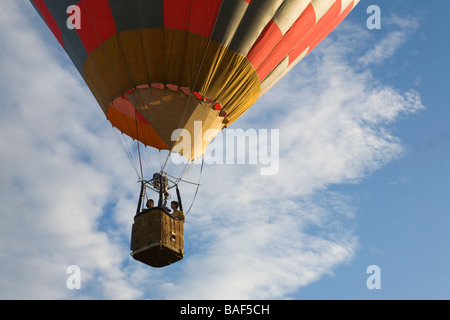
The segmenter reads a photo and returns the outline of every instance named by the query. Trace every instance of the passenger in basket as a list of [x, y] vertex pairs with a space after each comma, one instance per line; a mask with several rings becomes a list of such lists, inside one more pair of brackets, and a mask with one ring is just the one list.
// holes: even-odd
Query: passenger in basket
[[154, 206], [154, 200], [150, 199], [148, 199], [146, 205], [147, 208], [142, 211], [145, 212], [150, 211], [150, 208], [151, 210]]
[[176, 219], [183, 221], [185, 221], [185, 217], [183, 212], [179, 210], [178, 209], [178, 205], [179, 205], [177, 201], [172, 201], [171, 203], [171, 207], [173, 211], [172, 216], [173, 217]]

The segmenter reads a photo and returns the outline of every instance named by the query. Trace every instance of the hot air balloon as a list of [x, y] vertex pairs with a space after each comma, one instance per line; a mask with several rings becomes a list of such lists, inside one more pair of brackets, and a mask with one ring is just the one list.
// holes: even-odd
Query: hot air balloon
[[[217, 133], [234, 122], [331, 32], [355, 7], [359, 0], [76, 0], [30, 0], [75, 65], [111, 124], [121, 132], [146, 146], [180, 153], [190, 161], [202, 156], [214, 135], [202, 136], [201, 144], [192, 139], [189, 148], [180, 148], [181, 139], [173, 134], [182, 129], [194, 136], [195, 123], [200, 123], [203, 133], [210, 130]], [[179, 199], [178, 179], [171, 180], [163, 169], [147, 181], [143, 176], [136, 219], [146, 219], [145, 224], [153, 220], [140, 214], [144, 189], [151, 188], [159, 193], [158, 207], [149, 211], [155, 213], [157, 225], [167, 224], [167, 234], [162, 234], [151, 240], [143, 234], [149, 229], [132, 232], [132, 251], [145, 255], [148, 246], [154, 249], [145, 263], [156, 266], [164, 266], [184, 257], [182, 221], [168, 220], [161, 203], [169, 188], [176, 188]], [[67, 21], [75, 19], [68, 8], [74, 5], [79, 12], [76, 28]], [[144, 223], [135, 221], [133, 230]]]

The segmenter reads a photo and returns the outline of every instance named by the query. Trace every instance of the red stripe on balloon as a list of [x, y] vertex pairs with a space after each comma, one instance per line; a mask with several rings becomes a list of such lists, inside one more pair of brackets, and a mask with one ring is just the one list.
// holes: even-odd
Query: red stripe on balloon
[[277, 44], [283, 36], [281, 29], [278, 26], [275, 21], [271, 20], [265, 28], [262, 33], [249, 52], [247, 58], [254, 68], [257, 69], [264, 60], [269, 54], [272, 50]]
[[341, 1], [336, 1], [331, 7], [312, 29], [308, 33], [295, 47], [289, 55], [289, 65], [293, 62], [307, 49], [313, 45], [316, 45], [327, 36], [327, 31], [331, 32], [330, 27], [337, 18], [338, 20], [341, 10]]
[[108, 0], [83, 0], [78, 3], [81, 13], [81, 28], [76, 30], [87, 52], [89, 53], [115, 34], [117, 31], [111, 11]]
[[210, 36], [214, 26], [222, 1], [223, 0], [164, 0], [164, 27], [170, 29], [185, 30], [206, 37]]
[[48, 8], [44, 2], [44, 0], [33, 0], [33, 2], [38, 10], [39, 10], [44, 20], [50, 29], [61, 45], [61, 46], [65, 47], [64, 46], [62, 38], [62, 33], [60, 28], [53, 17]]
[[260, 80], [264, 79], [292, 50], [301, 39], [314, 27], [316, 20], [315, 8], [310, 4], [300, 16], [276, 46], [270, 53], [262, 64], [258, 67], [257, 72]]

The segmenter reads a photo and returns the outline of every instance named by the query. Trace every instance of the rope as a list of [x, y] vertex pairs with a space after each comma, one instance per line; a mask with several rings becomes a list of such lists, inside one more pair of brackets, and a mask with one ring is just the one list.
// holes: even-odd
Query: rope
[[195, 192], [194, 197], [189, 208], [185, 214], [185, 216], [187, 216], [191, 209], [195, 200], [200, 186], [200, 182], [203, 170], [204, 161], [204, 157], [202, 155], [202, 162], [200, 171], [199, 180], [197, 184], [197, 187]]
[[118, 128], [116, 131], [115, 127], [111, 127], [117, 139], [120, 143], [122, 148], [127, 156], [128, 159], [138, 178], [139, 179], [140, 179], [138, 170], [133, 158], [132, 152], [131, 152], [127, 143], [124, 138], [122, 133], [119, 133], [119, 132]]
[[140, 167], [141, 179], [144, 179], [143, 170], [141, 155], [140, 150], [139, 134], [138, 125], [137, 109], [135, 106], [135, 114], [136, 132], [137, 139], [136, 140], [137, 142], [138, 156]]

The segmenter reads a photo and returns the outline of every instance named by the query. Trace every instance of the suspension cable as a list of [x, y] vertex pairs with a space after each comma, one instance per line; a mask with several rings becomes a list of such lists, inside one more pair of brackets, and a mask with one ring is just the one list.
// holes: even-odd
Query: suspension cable
[[201, 178], [202, 176], [204, 162], [204, 158], [202, 155], [202, 162], [200, 172], [199, 178], [196, 189], [193, 200], [192, 201], [189, 208], [185, 214], [186, 217], [187, 215], [190, 211], [196, 198], [200, 185]]
[[136, 136], [138, 154], [140, 169], [141, 177], [142, 181], [144, 179], [142, 162], [140, 150], [139, 132], [138, 127], [138, 121], [137, 110], [136, 106], [134, 106], [135, 112], [135, 116], [136, 132]]
[[120, 134], [118, 129], [117, 131], [115, 127], [112, 127], [112, 130], [116, 136], [117, 140], [120, 142], [121, 146], [129, 161], [138, 178], [139, 179], [140, 179], [138, 170], [137, 169], [135, 162], [133, 158], [132, 152], [131, 152], [128, 144], [124, 138], [122, 133], [121, 132]]

